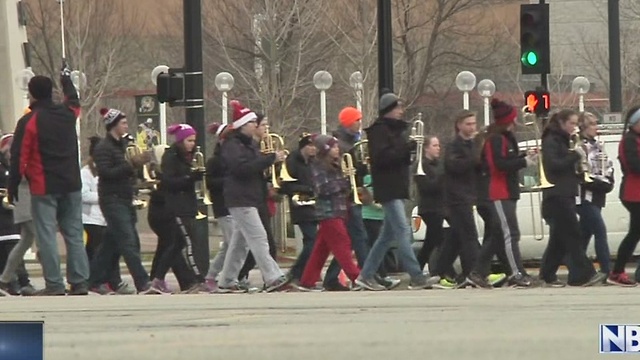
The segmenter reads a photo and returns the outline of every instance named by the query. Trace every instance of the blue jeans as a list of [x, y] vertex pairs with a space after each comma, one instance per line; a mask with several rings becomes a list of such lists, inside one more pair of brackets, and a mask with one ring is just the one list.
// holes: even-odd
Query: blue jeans
[[414, 279], [420, 278], [423, 276], [421, 268], [411, 247], [412, 232], [405, 212], [403, 200], [395, 199], [382, 204], [384, 211], [384, 222], [378, 238], [375, 242], [361, 271], [360, 277], [364, 279], [371, 279], [374, 275], [382, 262], [393, 241], [397, 240], [399, 260], [406, 272]]
[[290, 274], [293, 279], [300, 280], [304, 271], [305, 267], [313, 249], [318, 229], [318, 222], [312, 221], [306, 221], [298, 224], [303, 236], [302, 240], [303, 244], [302, 250], [290, 270]]
[[[362, 205], [352, 205], [350, 208], [347, 223], [347, 228], [348, 234], [351, 239], [351, 243], [352, 249], [355, 253], [360, 269], [365, 263], [369, 254], [368, 239], [366, 229], [362, 217]], [[324, 284], [327, 287], [337, 283], [339, 274], [341, 269], [337, 261], [333, 259], [325, 275]]]
[[82, 208], [82, 198], [81, 191], [65, 194], [54, 194], [31, 197], [31, 208], [39, 253], [47, 290], [64, 290], [65, 286], [60, 270], [60, 256], [58, 251], [56, 235], [59, 228], [63, 236], [66, 245], [67, 261], [67, 282], [72, 285], [85, 285], [89, 277], [89, 264], [83, 241]]
[[122, 255], [137, 288], [140, 292], [145, 289], [149, 281], [149, 277], [141, 262], [140, 249], [140, 242], [136, 228], [137, 217], [136, 210], [133, 206], [131, 200], [122, 199], [115, 196], [105, 196], [100, 198], [100, 207], [107, 223], [102, 245], [98, 250], [91, 264], [91, 285], [95, 286], [108, 282], [110, 276], [113, 272], [113, 266], [119, 262], [115, 259]]
[[596, 257], [600, 265], [600, 271], [607, 274], [611, 272], [610, 257], [610, 251], [608, 245], [607, 230], [601, 214], [601, 208], [585, 200], [581, 205], [577, 206], [577, 211], [580, 217], [580, 225], [582, 233], [582, 237], [585, 250], [588, 246], [591, 238], [594, 235]]

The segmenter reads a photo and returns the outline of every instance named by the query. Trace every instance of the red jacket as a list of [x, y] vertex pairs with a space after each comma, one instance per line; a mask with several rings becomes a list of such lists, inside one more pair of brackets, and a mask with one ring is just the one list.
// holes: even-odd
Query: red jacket
[[56, 104], [50, 99], [37, 101], [30, 105], [32, 111], [24, 115], [17, 124], [11, 149], [11, 165], [9, 191], [12, 195], [16, 195], [18, 186], [23, 176], [28, 179], [32, 195], [63, 194], [79, 191], [82, 189], [78, 149], [78, 140], [76, 132], [76, 122], [80, 112], [80, 107], [77, 93], [69, 76], [61, 78], [65, 99], [64, 104]]
[[618, 153], [623, 176], [620, 188], [620, 198], [622, 201], [635, 202], [640, 202], [640, 135], [632, 131], [628, 131], [623, 137], [619, 144]]

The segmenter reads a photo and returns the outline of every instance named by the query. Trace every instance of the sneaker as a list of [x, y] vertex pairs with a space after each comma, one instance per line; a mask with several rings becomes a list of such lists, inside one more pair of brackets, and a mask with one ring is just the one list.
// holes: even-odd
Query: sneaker
[[43, 288], [43, 289], [37, 291], [32, 295], [35, 296], [65, 296], [67, 291], [63, 288], [59, 289]]
[[[321, 292], [325, 291], [325, 289], [321, 287], [318, 286], [310, 287], [305, 286], [298, 284], [294, 286], [296, 289], [302, 292]], [[348, 287], [347, 290], [349, 290]]]
[[115, 293], [108, 284], [104, 283], [106, 284], [101, 284], [90, 289], [91, 292], [94, 293], [101, 295], [114, 295]]
[[327, 284], [324, 286], [324, 290], [332, 292], [349, 291], [351, 290], [351, 288], [343, 285], [341, 283], [338, 282], [334, 283]]
[[375, 279], [364, 279], [360, 277], [358, 277], [355, 281], [356, 284], [364, 289], [372, 291], [382, 291], [387, 290], [384, 286], [380, 285]]
[[416, 290], [429, 289], [431, 288], [440, 281], [440, 277], [438, 276], [430, 276], [432, 277], [424, 276], [419, 276], [419, 277], [412, 279], [408, 287], [409, 290]]
[[83, 283], [79, 283], [81, 284], [72, 284], [69, 291], [68, 295], [73, 296], [81, 296], [88, 295], [89, 289], [87, 285]]
[[446, 278], [441, 278], [437, 283], [432, 286], [432, 288], [437, 289], [455, 289], [457, 285], [456, 283]]
[[566, 286], [566, 284], [556, 279], [556, 280], [550, 282], [544, 281], [542, 285], [543, 287], [554, 288], [562, 288]]
[[602, 283], [606, 278], [607, 280], [607, 275], [603, 273], [599, 272], [596, 272], [586, 283], [581, 286], [586, 287], [588, 287], [598, 285]]
[[289, 280], [283, 275], [268, 285], [267, 286], [265, 290], [267, 292], [273, 292], [281, 289], [286, 286], [289, 282]]
[[152, 282], [149, 282], [141, 289], [137, 291], [138, 296], [139, 295], [158, 295], [163, 294], [160, 290], [152, 286]]
[[166, 281], [162, 280], [155, 278], [157, 279], [153, 279], [150, 286], [152, 287], [160, 293], [163, 294], [170, 294], [172, 293], [171, 289], [169, 289], [166, 283]]
[[121, 282], [117, 287], [116, 291], [115, 289], [115, 294], [120, 295], [132, 295], [136, 293], [136, 290], [127, 283], [125, 282]]
[[515, 288], [527, 288], [531, 287], [532, 283], [523, 275], [519, 273], [515, 275], [514, 275], [509, 278], [509, 285]]
[[494, 287], [488, 283], [486, 279], [475, 272], [471, 272], [466, 278], [466, 282], [473, 286], [477, 288], [487, 289], [491, 289]]
[[186, 290], [181, 292], [181, 294], [206, 294], [210, 293], [210, 291], [208, 287], [203, 283], [196, 283]]
[[626, 287], [634, 287], [638, 284], [637, 283], [631, 279], [629, 277], [626, 273], [622, 272], [624, 273], [611, 273], [611, 275], [605, 281], [609, 284]]
[[217, 289], [218, 287], [217, 282], [213, 279], [205, 279], [205, 281], [204, 285], [206, 286], [210, 293], [214, 293]]
[[20, 288], [20, 295], [25, 296], [32, 296], [37, 292], [35, 288], [30, 284], [27, 285]]
[[214, 292], [219, 294], [238, 293], [248, 293], [247, 289], [244, 289], [235, 284], [228, 286], [218, 286], [217, 290]]
[[381, 278], [383, 277], [377, 277], [376, 279], [380, 285], [384, 286], [387, 290], [391, 290], [395, 288], [401, 284], [401, 281], [402, 280], [386, 276], [388, 277]]
[[501, 287], [504, 283], [505, 279], [506, 281], [507, 275], [504, 273], [494, 273], [496, 274], [491, 274], [487, 276], [487, 282], [493, 287]]
[[14, 294], [12, 292], [10, 284], [4, 282], [0, 282], [0, 296], [13, 296]]

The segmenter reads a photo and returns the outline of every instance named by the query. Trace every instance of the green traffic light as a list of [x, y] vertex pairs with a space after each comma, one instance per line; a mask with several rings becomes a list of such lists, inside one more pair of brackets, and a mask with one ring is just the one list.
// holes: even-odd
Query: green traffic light
[[538, 56], [535, 52], [531, 51], [528, 51], [522, 55], [521, 61], [526, 65], [531, 66], [535, 66], [538, 62]]

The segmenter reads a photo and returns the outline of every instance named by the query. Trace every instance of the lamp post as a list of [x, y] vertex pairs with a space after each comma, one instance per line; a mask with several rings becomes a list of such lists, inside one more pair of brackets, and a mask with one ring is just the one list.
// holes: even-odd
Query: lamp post
[[234, 86], [235, 82], [234, 77], [230, 73], [226, 72], [220, 72], [216, 77], [214, 82], [217, 90], [222, 92], [222, 124], [228, 124], [228, 101], [227, 92], [231, 90]]
[[472, 72], [468, 71], [463, 71], [457, 74], [455, 82], [457, 87], [463, 94], [463, 107], [465, 110], [469, 110], [469, 92], [475, 88], [476, 82], [476, 77]]
[[587, 78], [582, 76], [578, 76], [573, 80], [572, 85], [572, 92], [579, 94], [579, 111], [584, 113], [584, 95], [589, 92], [590, 87], [590, 83]]
[[[166, 127], [166, 103], [159, 103], [159, 111], [160, 133], [160, 144], [165, 145], [167, 144]], [[154, 68], [151, 73], [151, 80], [154, 85], [157, 85], [157, 79], [160, 74], [167, 73], [169, 72], [169, 67], [165, 65], [159, 65]]]
[[35, 75], [30, 67], [24, 69], [19, 72], [15, 79], [19, 87], [23, 92], [24, 97], [23, 98], [23, 106], [25, 109], [29, 107], [28, 85], [32, 77], [36, 76]]
[[[81, 90], [85, 89], [87, 84], [87, 80], [86, 75], [82, 72], [77, 70], [71, 71], [70, 77], [78, 95], [79, 100], [81, 91]], [[78, 158], [80, 162], [81, 156], [81, 128], [80, 123], [81, 115], [79, 115], [76, 121], [76, 130], [78, 142]]]
[[358, 110], [362, 111], [363, 79], [362, 73], [359, 71], [357, 71], [352, 73], [349, 79], [350, 85], [356, 92], [356, 106]]
[[479, 82], [477, 88], [479, 94], [483, 97], [484, 109], [484, 123], [486, 127], [490, 124], [490, 114], [489, 107], [490, 103], [489, 99], [494, 95], [496, 88], [495, 84], [492, 80], [488, 79], [484, 79]]
[[331, 87], [332, 83], [332, 77], [330, 73], [323, 70], [315, 73], [313, 79], [314, 85], [320, 92], [321, 121], [321, 134], [326, 134], [326, 91]]

